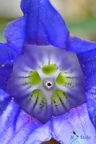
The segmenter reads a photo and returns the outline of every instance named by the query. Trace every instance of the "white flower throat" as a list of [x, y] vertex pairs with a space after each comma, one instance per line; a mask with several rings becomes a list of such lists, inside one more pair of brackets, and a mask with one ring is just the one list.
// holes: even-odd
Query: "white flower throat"
[[[7, 89], [9, 93], [13, 96], [14, 96], [15, 101], [20, 105], [20, 107], [41, 121], [44, 122], [48, 121], [52, 116], [55, 116], [63, 114], [70, 110], [70, 109], [79, 105], [86, 101], [85, 100], [83, 85], [83, 78], [79, 65], [76, 55], [74, 53], [66, 52], [65, 50], [61, 49], [51, 46], [41, 46], [27, 45], [25, 51], [25, 53], [18, 58], [14, 65], [13, 69], [13, 73], [8, 83]], [[45, 116], [46, 113], [46, 118]]]

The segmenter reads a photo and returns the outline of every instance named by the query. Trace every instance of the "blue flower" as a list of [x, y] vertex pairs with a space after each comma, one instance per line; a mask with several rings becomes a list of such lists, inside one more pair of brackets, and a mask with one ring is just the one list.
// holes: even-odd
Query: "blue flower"
[[95, 72], [96, 64], [96, 57], [95, 53], [96, 43], [82, 40], [76, 37], [71, 37], [64, 21], [58, 13], [52, 6], [48, 0], [21, 0], [21, 8], [24, 14], [24, 16], [8, 24], [5, 30], [4, 35], [7, 42], [5, 43], [0, 43], [0, 116], [0, 143], [9, 144], [19, 144], [17, 143], [26, 144], [39, 144], [52, 138], [63, 144], [71, 143], [75, 142], [77, 144], [82, 143], [86, 144], [89, 143], [94, 144], [96, 140], [95, 125], [96, 127], [96, 106], [95, 108], [96, 100], [96, 83], [95, 79], [96, 71]]

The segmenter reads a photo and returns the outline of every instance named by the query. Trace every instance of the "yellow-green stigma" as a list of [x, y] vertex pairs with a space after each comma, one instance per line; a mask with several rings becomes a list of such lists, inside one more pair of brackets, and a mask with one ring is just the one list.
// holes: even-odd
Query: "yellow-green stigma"
[[38, 85], [41, 81], [41, 79], [37, 71], [31, 71], [29, 74], [29, 83], [32, 85]]
[[47, 75], [50, 75], [55, 73], [57, 69], [57, 66], [54, 64], [49, 64], [51, 65], [46, 65], [42, 67], [42, 72]]

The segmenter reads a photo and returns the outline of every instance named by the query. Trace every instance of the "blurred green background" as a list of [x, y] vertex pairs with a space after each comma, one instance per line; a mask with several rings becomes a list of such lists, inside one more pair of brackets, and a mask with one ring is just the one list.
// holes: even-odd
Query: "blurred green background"
[[[75, 35], [81, 37], [82, 39], [86, 39], [94, 41], [96, 41], [96, 1], [94, 0], [50, 0], [52, 4], [59, 12], [65, 20], [71, 34], [71, 35]], [[12, 20], [18, 17], [22, 16], [22, 13], [19, 6], [20, 4], [20, 0], [0, 0], [0, 41], [4, 41], [3, 32], [4, 29], [7, 23]]]

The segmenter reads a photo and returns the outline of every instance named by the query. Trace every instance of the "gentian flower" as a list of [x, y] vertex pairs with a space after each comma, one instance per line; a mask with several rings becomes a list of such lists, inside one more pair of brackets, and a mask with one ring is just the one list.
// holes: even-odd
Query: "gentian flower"
[[95, 124], [96, 122], [96, 109], [95, 105], [96, 101], [96, 85], [95, 77], [96, 73], [95, 71], [96, 65], [95, 63], [96, 57], [95, 53], [96, 43], [82, 40], [76, 37], [71, 37], [64, 21], [58, 13], [52, 6], [48, 0], [21, 0], [21, 8], [24, 14], [24, 16], [8, 24], [5, 30], [4, 35], [7, 41], [6, 43], [0, 43], [0, 143], [9, 144], [19, 144], [17, 143], [26, 144], [39, 144], [54, 138], [57, 142], [54, 143], [69, 144], [75, 143], [78, 144], [87, 144], [89, 143], [94, 144], [96, 140]]

